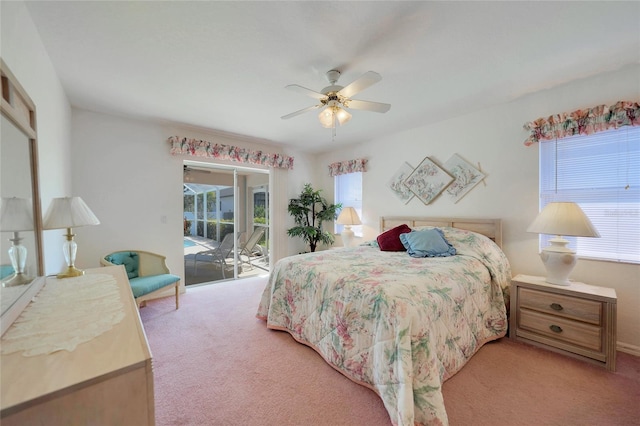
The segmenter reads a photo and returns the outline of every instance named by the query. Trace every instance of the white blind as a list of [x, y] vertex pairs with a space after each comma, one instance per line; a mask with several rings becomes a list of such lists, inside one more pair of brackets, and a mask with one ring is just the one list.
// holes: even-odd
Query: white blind
[[[576, 201], [590, 219], [600, 234], [602, 238], [566, 237], [570, 242], [570, 247], [577, 251], [577, 256], [635, 263], [640, 263], [640, 126], [626, 126], [619, 129], [601, 132], [586, 136], [578, 135], [554, 141], [540, 142], [540, 210], [551, 201]], [[548, 240], [554, 236], [541, 235], [541, 247], [548, 245]]]
[[[334, 176], [334, 185], [335, 203], [342, 203], [342, 207], [353, 207], [356, 211], [360, 219], [362, 220], [362, 172], [357, 172], [353, 173], [348, 173]], [[362, 237], [362, 225], [355, 226], [350, 226], [355, 236]], [[344, 225], [335, 224], [335, 233], [341, 233], [344, 227]]]

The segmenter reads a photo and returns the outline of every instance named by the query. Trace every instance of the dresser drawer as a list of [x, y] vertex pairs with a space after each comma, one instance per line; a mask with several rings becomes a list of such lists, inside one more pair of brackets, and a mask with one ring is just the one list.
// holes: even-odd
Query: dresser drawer
[[602, 325], [602, 303], [596, 301], [567, 296], [525, 288], [519, 288], [519, 293], [518, 298], [520, 307], [554, 315], [555, 316], [582, 321], [596, 325]]
[[592, 350], [598, 352], [602, 352], [602, 328], [597, 326], [556, 316], [521, 308], [519, 320], [519, 329], [528, 330], [553, 339]]

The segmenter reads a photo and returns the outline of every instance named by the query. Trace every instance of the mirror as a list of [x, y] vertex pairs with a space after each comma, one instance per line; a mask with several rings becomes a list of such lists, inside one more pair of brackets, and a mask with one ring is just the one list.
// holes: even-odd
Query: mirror
[[44, 274], [42, 250], [42, 220], [38, 181], [37, 139], [35, 105], [3, 61], [0, 58], [1, 84], [2, 95], [0, 109], [2, 114], [0, 132], [0, 278], [2, 284], [0, 296], [3, 332], [6, 324], [5, 315], [28, 290], [36, 279]]

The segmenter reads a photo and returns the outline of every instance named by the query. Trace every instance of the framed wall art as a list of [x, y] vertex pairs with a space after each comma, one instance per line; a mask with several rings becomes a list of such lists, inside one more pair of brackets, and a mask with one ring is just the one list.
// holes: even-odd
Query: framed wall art
[[444, 168], [456, 179], [446, 188], [446, 192], [453, 200], [455, 204], [461, 199], [476, 185], [485, 178], [484, 174], [469, 163], [456, 154], [455, 154], [444, 164]]
[[413, 171], [404, 182], [405, 186], [426, 205], [427, 205], [441, 193], [454, 179], [454, 178], [428, 158], [427, 156]]
[[396, 196], [399, 199], [406, 204], [414, 197], [414, 193], [406, 186], [405, 187], [404, 182], [415, 169], [408, 163], [404, 162], [400, 168], [396, 172], [392, 177], [388, 183], [388, 186]]

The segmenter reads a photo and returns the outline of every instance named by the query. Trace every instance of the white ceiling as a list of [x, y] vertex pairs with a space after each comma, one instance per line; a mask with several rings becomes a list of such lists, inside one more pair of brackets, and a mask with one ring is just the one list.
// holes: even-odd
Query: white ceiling
[[[72, 105], [88, 110], [184, 124], [267, 140], [310, 152], [320, 152], [467, 113], [570, 81], [640, 62], [640, 2], [360, 2], [321, 2], [121, 1], [30, 1], [26, 3]], [[279, 117], [314, 104], [316, 100], [283, 88], [294, 83], [318, 91], [329, 84], [324, 73], [333, 68], [343, 72], [338, 84], [345, 86], [370, 69], [381, 74], [383, 80], [353, 98], [392, 104], [387, 114], [351, 110], [354, 117], [331, 138], [331, 130], [320, 127], [315, 110], [286, 121]]]

